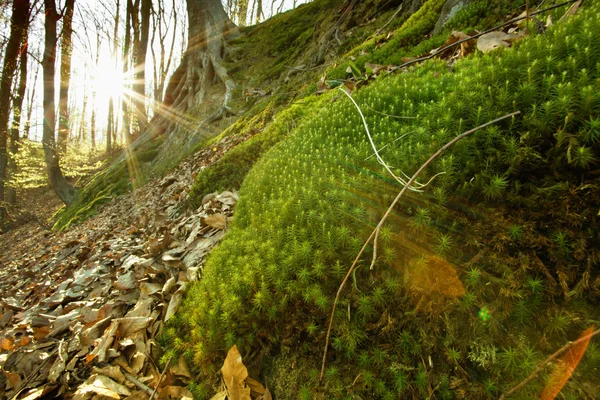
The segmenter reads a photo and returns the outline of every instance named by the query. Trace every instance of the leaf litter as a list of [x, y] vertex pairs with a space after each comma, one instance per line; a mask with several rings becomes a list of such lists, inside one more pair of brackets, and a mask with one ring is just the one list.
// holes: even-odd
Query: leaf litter
[[183, 357], [171, 363], [165, 371], [160, 371], [157, 362], [162, 354], [156, 340], [166, 323], [177, 311], [188, 283], [199, 279], [206, 255], [224, 236], [239, 197], [235, 191], [209, 195], [198, 210], [181, 211], [198, 170], [211, 164], [232, 147], [250, 136], [227, 137], [213, 148], [201, 151], [183, 161], [174, 172], [131, 193], [108, 202], [96, 216], [65, 232], [38, 232], [30, 239], [25, 229], [20, 233], [23, 240], [0, 255], [0, 314], [0, 398], [34, 400], [48, 395], [82, 400], [96, 398], [131, 399], [166, 398], [193, 398], [185, 387], [193, 378]]

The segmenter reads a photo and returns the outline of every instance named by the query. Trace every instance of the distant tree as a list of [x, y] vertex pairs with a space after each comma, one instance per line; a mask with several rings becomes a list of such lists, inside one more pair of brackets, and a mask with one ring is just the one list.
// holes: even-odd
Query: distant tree
[[66, 153], [69, 134], [69, 115], [68, 111], [69, 91], [71, 71], [72, 37], [72, 24], [75, 0], [66, 0], [65, 9], [63, 16], [63, 21], [61, 53], [61, 64], [60, 71], [61, 77], [60, 81], [59, 104], [58, 147], [62, 155]]
[[[21, 120], [24, 100], [27, 86], [28, 66], [28, 27], [23, 27], [22, 46], [20, 54], [19, 67], [19, 81], [15, 96], [13, 100], [13, 122], [11, 128], [8, 165], [9, 176], [13, 177], [17, 171], [16, 157], [19, 149]], [[7, 202], [13, 205], [17, 203], [16, 189], [12, 186], [7, 189]]]
[[73, 202], [76, 196], [76, 191], [73, 187], [65, 178], [60, 168], [59, 153], [56, 148], [55, 131], [56, 126], [55, 103], [55, 83], [54, 85], [57, 39], [56, 25], [60, 15], [57, 13], [55, 0], [44, 0], [45, 14], [45, 21], [44, 25], [45, 35], [44, 44], [45, 48], [42, 62], [44, 86], [43, 97], [44, 118], [43, 135], [43, 145], [45, 158], [50, 185], [60, 199], [68, 206]]
[[7, 175], [7, 152], [8, 124], [10, 112], [10, 95], [13, 79], [17, 64], [17, 61], [21, 48], [24, 30], [28, 29], [29, 4], [29, 0], [13, 0], [10, 35], [6, 47], [0, 84], [0, 224], [3, 224], [6, 219], [6, 210], [3, 204], [5, 197], [5, 186]]

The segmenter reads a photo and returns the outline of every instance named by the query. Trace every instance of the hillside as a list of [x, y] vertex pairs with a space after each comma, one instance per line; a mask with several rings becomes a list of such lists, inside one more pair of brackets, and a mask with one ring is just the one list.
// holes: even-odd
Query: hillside
[[[222, 391], [221, 367], [233, 345], [239, 350], [250, 377], [267, 385], [274, 399], [395, 398], [481, 399], [500, 398], [535, 372], [535, 377], [506, 398], [542, 398], [595, 399], [599, 390], [600, 351], [595, 330], [600, 322], [600, 233], [598, 229], [600, 104], [600, 2], [545, 1], [525, 16], [525, 1], [367, 1], [317, 0], [247, 29], [229, 44], [225, 65], [236, 85], [231, 106], [236, 113], [208, 124], [197, 124], [213, 105], [189, 111], [194, 123], [174, 121], [140, 139], [129, 154], [92, 178], [73, 205], [57, 213], [52, 234], [37, 233], [3, 258], [7, 309], [13, 314], [2, 324], [3, 338], [13, 337], [11, 363], [17, 366], [40, 340], [17, 345], [37, 315], [47, 319], [53, 336], [73, 345], [69, 356], [81, 376], [46, 388], [73, 393], [89, 383], [90, 369], [119, 381], [107, 371], [116, 366], [161, 390], [161, 397], [184, 398], [183, 384], [195, 398], [211, 398]], [[104, 317], [101, 323], [82, 311], [78, 323], [56, 333], [56, 321], [76, 309], [78, 301]], [[122, 320], [144, 317], [144, 325], [132, 335]], [[41, 289], [44, 280], [60, 285], [64, 270], [71, 278], [57, 290]], [[12, 282], [24, 264], [29, 274], [26, 287]], [[88, 272], [94, 279], [94, 295], [81, 288]], [[580, 338], [570, 350], [546, 361], [558, 348]], [[49, 363], [38, 383], [48, 381], [58, 361]], [[216, 104], [226, 88], [221, 83], [210, 90]], [[148, 398], [148, 392], [127, 377], [130, 396], [134, 385]], [[439, 149], [465, 132], [464, 136], [430, 160]], [[251, 392], [249, 380], [241, 379], [241, 389]], [[146, 354], [133, 373], [136, 354]], [[252, 398], [268, 398], [263, 387]], [[427, 162], [418, 177], [410, 178]]]

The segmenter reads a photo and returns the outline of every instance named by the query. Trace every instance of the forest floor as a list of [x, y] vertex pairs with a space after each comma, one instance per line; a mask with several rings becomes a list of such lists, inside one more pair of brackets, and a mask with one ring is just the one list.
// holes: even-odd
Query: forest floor
[[[38, 398], [47, 394], [64, 396], [68, 394], [86, 398], [94, 394], [109, 395], [132, 395], [136, 398], [148, 398], [157, 387], [162, 397], [169, 394], [179, 398], [192, 395], [184, 388], [191, 377], [182, 359], [173, 363], [166, 375], [157, 369], [161, 352], [154, 339], [178, 306], [186, 283], [197, 278], [205, 255], [223, 236], [237, 200], [237, 194], [229, 192], [207, 195], [199, 209], [180, 213], [197, 172], [218, 160], [226, 152], [250, 136], [227, 137], [215, 145], [186, 158], [174, 171], [104, 205], [95, 216], [64, 231], [50, 231], [33, 220], [0, 236], [0, 290], [1, 294], [0, 333], [1, 362], [4, 366], [0, 379], [0, 398], [24, 397]], [[37, 221], [46, 221], [61, 205], [47, 189], [37, 189], [25, 196], [39, 210]], [[80, 350], [74, 357], [68, 358], [67, 348]], [[108, 363], [107, 352], [121, 352]]]

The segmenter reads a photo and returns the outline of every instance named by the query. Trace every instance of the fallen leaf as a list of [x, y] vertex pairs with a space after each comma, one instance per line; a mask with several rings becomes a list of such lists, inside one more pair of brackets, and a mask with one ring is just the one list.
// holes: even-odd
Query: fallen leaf
[[227, 391], [225, 390], [221, 392], [220, 392], [213, 396], [210, 400], [225, 400], [227, 397]]
[[172, 296], [168, 306], [164, 321], [166, 322], [172, 317], [179, 307], [181, 303], [183, 294], [184, 294], [185, 290], [185, 284], [183, 284]]
[[586, 350], [595, 326], [592, 325], [581, 334], [580, 338], [586, 338], [574, 345], [566, 351], [565, 355], [558, 361], [552, 374], [549, 379], [540, 396], [540, 400], [554, 400], [568, 380], [570, 378]]
[[498, 48], [503, 47], [509, 47], [511, 42], [519, 38], [515, 35], [508, 34], [500, 31], [494, 31], [481, 36], [477, 42], [477, 47], [481, 52], [486, 53], [490, 52]]
[[121, 370], [119, 366], [114, 365], [113, 367], [109, 365], [102, 368], [97, 367], [93, 367], [92, 371], [97, 374], [106, 376], [114, 380], [119, 383], [123, 384], [126, 379]]
[[243, 363], [242, 358], [236, 345], [234, 345], [229, 351], [221, 369], [224, 381], [229, 393], [229, 400], [250, 400], [250, 395], [251, 389], [245, 385], [245, 381], [248, 376], [247, 369]]
[[137, 282], [134, 271], [130, 271], [127, 273], [119, 276], [116, 282], [113, 283], [113, 287], [120, 290], [127, 290], [134, 289], [136, 286]]
[[580, 0], [571, 5], [564, 15], [561, 17], [559, 21], [560, 21], [568, 17], [568, 16], [575, 15], [577, 11], [581, 5], [583, 1], [584, 0]]
[[184, 357], [180, 355], [178, 362], [178, 364], [171, 367], [171, 372], [175, 375], [179, 376], [183, 376], [189, 379], [193, 378], [192, 377]]
[[9, 351], [13, 351], [15, 346], [14, 345], [15, 339], [12, 337], [5, 337], [7, 336], [0, 338], [0, 348], [3, 350]]
[[125, 338], [130, 336], [145, 329], [151, 321], [149, 317], [126, 317], [115, 320], [119, 323], [118, 332], [118, 336], [121, 338]]
[[1, 371], [7, 379], [11, 386], [10, 388], [14, 389], [18, 387], [19, 387], [20, 384], [22, 379], [20, 375], [16, 373], [12, 373], [7, 371]]
[[[189, 390], [184, 387], [176, 386], [167, 386], [160, 391], [158, 398], [171, 398], [185, 400], [193, 400], [193, 394]], [[232, 398], [228, 400], [234, 400]]]
[[128, 396], [132, 394], [126, 387], [114, 381], [107, 376], [94, 374], [81, 385], [78, 388], [72, 400], [82, 400], [87, 399], [90, 392], [100, 396], [104, 396], [115, 399], [120, 399], [120, 395]]
[[204, 218], [204, 223], [210, 227], [222, 230], [225, 229], [226, 225], [226, 219], [225, 215], [219, 213], [215, 213], [217, 214], [210, 215]]
[[265, 387], [259, 382], [252, 378], [248, 377], [245, 379], [247, 385], [251, 390], [251, 394], [253, 397], [257, 397], [263, 395], [265, 392]]

